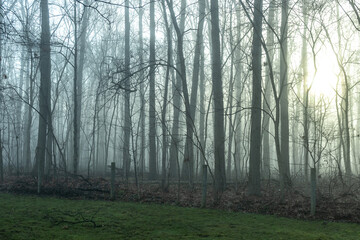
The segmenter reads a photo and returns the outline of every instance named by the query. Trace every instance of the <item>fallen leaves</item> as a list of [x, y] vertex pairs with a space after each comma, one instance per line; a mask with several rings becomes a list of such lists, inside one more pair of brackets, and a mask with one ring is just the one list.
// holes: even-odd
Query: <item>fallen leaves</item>
[[[310, 198], [306, 193], [306, 189], [300, 185], [287, 190], [283, 200], [276, 184], [277, 183], [268, 183], [262, 192], [262, 197], [250, 197], [246, 195], [246, 185], [239, 187], [237, 192], [232, 184], [228, 184], [226, 191], [222, 194], [219, 202], [215, 204], [212, 186], [208, 186], [208, 194], [207, 207], [232, 211], [239, 211], [253, 213], [268, 214], [299, 219], [320, 219], [328, 221], [343, 221], [360, 223], [360, 202], [357, 200], [360, 195], [360, 188], [357, 184], [353, 184], [351, 188], [342, 186], [327, 192], [318, 192], [317, 207], [315, 218], [310, 216]], [[196, 184], [191, 189], [187, 183], [181, 183], [179, 187], [176, 183], [171, 183], [167, 192], [163, 192], [159, 186], [160, 182], [141, 182], [138, 188], [135, 184], [116, 181], [116, 199], [123, 201], [177, 205], [185, 207], [201, 207], [201, 184]], [[86, 179], [82, 177], [64, 177], [55, 179], [47, 179], [42, 188], [42, 194], [75, 199], [81, 199], [86, 198], [91, 199], [106, 200], [110, 200], [110, 183], [108, 179], [104, 178], [94, 178]], [[37, 183], [36, 178], [29, 176], [23, 176], [21, 177], [9, 177], [0, 187], [0, 191], [11, 192], [21, 194], [36, 194], [37, 188]], [[320, 182], [319, 189], [326, 189], [326, 186], [322, 186]]]

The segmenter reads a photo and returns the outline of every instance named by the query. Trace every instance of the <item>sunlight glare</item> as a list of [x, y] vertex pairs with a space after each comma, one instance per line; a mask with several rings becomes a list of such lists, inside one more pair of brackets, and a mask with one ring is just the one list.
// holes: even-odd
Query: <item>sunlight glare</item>
[[313, 78], [315, 70], [312, 60], [309, 64], [309, 85], [312, 81], [312, 87], [309, 93], [318, 97], [323, 96], [329, 99], [335, 98], [335, 92], [337, 81], [337, 75], [339, 72], [339, 68], [337, 63], [336, 56], [328, 49], [324, 49], [318, 53], [316, 60], [317, 68], [317, 72], [315, 78]]

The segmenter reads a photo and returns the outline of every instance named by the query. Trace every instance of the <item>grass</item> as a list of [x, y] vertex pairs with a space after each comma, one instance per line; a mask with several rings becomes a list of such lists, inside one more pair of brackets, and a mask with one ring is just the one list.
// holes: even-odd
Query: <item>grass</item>
[[343, 223], [326, 223], [319, 221], [302, 221], [272, 216], [228, 212], [216, 210], [184, 208], [172, 206], [117, 202], [112, 202], [88, 200], [71, 200], [48, 197], [42, 197], [23, 195], [15, 195], [0, 193], [0, 239], [91, 239], [221, 239], [360, 239], [360, 225]]

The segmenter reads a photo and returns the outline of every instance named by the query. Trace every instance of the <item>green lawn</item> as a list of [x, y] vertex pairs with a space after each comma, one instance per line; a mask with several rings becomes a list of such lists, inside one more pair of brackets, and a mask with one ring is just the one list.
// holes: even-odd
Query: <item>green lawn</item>
[[[86, 200], [70, 200], [45, 197], [14, 195], [0, 193], [0, 239], [97, 239], [225, 239], [287, 239], [360, 239], [360, 225], [340, 223], [326, 223], [315, 221], [301, 221], [283, 218], [250, 214], [236, 213], [214, 210], [183, 208], [172, 206]], [[80, 222], [92, 219], [93, 222]]]

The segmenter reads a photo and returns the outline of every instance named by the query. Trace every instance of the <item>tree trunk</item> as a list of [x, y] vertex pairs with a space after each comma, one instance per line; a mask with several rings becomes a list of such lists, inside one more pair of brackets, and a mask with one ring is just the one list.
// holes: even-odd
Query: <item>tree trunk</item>
[[311, 168], [311, 212], [310, 210], [311, 216], [314, 216], [316, 211], [316, 187], [317, 189], [316, 182], [316, 168], [314, 167], [315, 168]]
[[[172, 134], [170, 150], [170, 175], [173, 179], [176, 176], [181, 177], [177, 175], [180, 171], [179, 166], [181, 164], [177, 162], [179, 158], [179, 151], [181, 139], [179, 134], [181, 126], [179, 121], [181, 109], [182, 104], [181, 103], [182, 96], [181, 95], [182, 81], [181, 76], [177, 70], [175, 82], [174, 81], [172, 85], [173, 105], [174, 105], [173, 110], [173, 119]], [[185, 22], [186, 16], [186, 0], [181, 0], [180, 26], [179, 26], [181, 33], [184, 33]], [[180, 70], [180, 62], [179, 55], [177, 55], [177, 59], [176, 68]]]
[[307, 0], [303, 0], [303, 13], [304, 25], [302, 41], [301, 59], [301, 63], [303, 82], [303, 101], [304, 107], [303, 111], [304, 133], [303, 137], [304, 151], [304, 168], [305, 180], [309, 182], [309, 119], [308, 115], [309, 99], [308, 75], [308, 71], [307, 48], [307, 27], [308, 23], [307, 4]]
[[301, 62], [303, 82], [303, 107], [304, 105], [303, 112], [303, 126], [304, 134], [303, 132], [304, 158], [304, 168], [305, 180], [309, 182], [309, 119], [308, 115], [309, 97], [308, 77], [308, 73], [307, 44], [307, 27], [308, 23], [307, 4], [307, 0], [303, 0], [303, 16], [304, 24], [302, 42], [302, 51]]
[[151, 180], [155, 180], [157, 176], [157, 165], [156, 142], [156, 116], [155, 93], [155, 2], [151, 1], [150, 4], [150, 60], [149, 58], [150, 66], [150, 79], [149, 83], [150, 87], [149, 92], [149, 177]]
[[[271, 82], [269, 70], [269, 66], [273, 64], [274, 54], [274, 33], [269, 26], [267, 29], [267, 38], [266, 43], [269, 50], [270, 62], [266, 64], [266, 69], [267, 73], [265, 77], [265, 94], [263, 102], [263, 108], [264, 112], [263, 121], [263, 128], [262, 126], [263, 132], [262, 146], [263, 174], [264, 178], [269, 179], [271, 174], [270, 163], [271, 156], [270, 155], [270, 126], [271, 98]], [[269, 6], [268, 25], [275, 28], [275, 11], [276, 7], [275, 4], [275, 0], [271, 0]]]
[[[23, 101], [17, 101], [15, 105], [16, 111], [16, 122], [14, 127], [14, 131], [16, 140], [16, 173], [18, 177], [20, 173], [20, 154], [19, 152], [21, 148], [22, 139], [21, 141], [22, 133], [21, 135], [22, 109]], [[24, 89], [23, 85], [24, 81], [25, 61], [25, 57], [23, 51], [24, 51], [22, 48], [21, 59], [21, 64], [19, 82], [19, 89]], [[20, 97], [23, 99], [23, 92]]]
[[[200, 63], [201, 50], [203, 42], [203, 29], [205, 18], [205, 0], [199, 0], [198, 3], [199, 19], [197, 33], [196, 37], [195, 50], [193, 65], [192, 86], [191, 90], [190, 103], [190, 116], [193, 127], [195, 127], [196, 115], [195, 113], [196, 109], [197, 100], [199, 83]], [[194, 137], [192, 136], [186, 138], [185, 149], [185, 156], [192, 156], [188, 158], [193, 162], [188, 163], [193, 166], [191, 167], [183, 165], [183, 169], [192, 169], [194, 172], [194, 161], [193, 152], [186, 152], [194, 148], [188, 146], [193, 144], [192, 142], [188, 142]]]
[[111, 173], [110, 190], [110, 198], [111, 200], [115, 200], [115, 193], [116, 195], [115, 190], [115, 171], [116, 169], [115, 162], [111, 162]]
[[[2, 74], [2, 42], [4, 29], [3, 28], [3, 5], [2, 0], [0, 0], [0, 76], [4, 76]], [[3, 159], [3, 151], [2, 133], [0, 128], [0, 179], [2, 184], [4, 181], [4, 176]]]
[[183, 173], [184, 177], [188, 176], [190, 186], [194, 185], [193, 184], [194, 165], [193, 152], [193, 138], [194, 124], [191, 117], [191, 112], [188, 89], [187, 84], [186, 69], [185, 58], [183, 48], [183, 33], [176, 20], [176, 16], [174, 12], [173, 5], [172, 1], [167, 0], [167, 2], [171, 16], [172, 22], [174, 26], [177, 37], [177, 47], [180, 66], [180, 75], [182, 83], [182, 89], [185, 106], [186, 122], [186, 142], [184, 158]]
[[[163, 100], [163, 106], [161, 119], [162, 127], [162, 173], [161, 186], [163, 191], [167, 191], [168, 187], [168, 185], [166, 181], [166, 164], [168, 148], [167, 137], [168, 136], [166, 122], [166, 115], [168, 100], [168, 88], [170, 77], [170, 71], [171, 65], [168, 65], [166, 69], [165, 84], [165, 88]], [[172, 53], [173, 49], [172, 42], [172, 31], [169, 25], [166, 11], [165, 2], [164, 0], [160, 3], [162, 3], [163, 10], [164, 14], [163, 13], [164, 18], [167, 36], [167, 61], [168, 63], [172, 62]]]
[[29, 62], [27, 68], [30, 68], [30, 73], [25, 75], [30, 79], [28, 79], [26, 84], [26, 88], [29, 92], [27, 100], [29, 104], [26, 107], [24, 119], [24, 139], [23, 158], [25, 162], [25, 171], [26, 173], [30, 172], [31, 168], [31, 137], [32, 115], [32, 107], [34, 103], [34, 87], [33, 89], [34, 81], [33, 67], [34, 60], [32, 54], [32, 53], [30, 46], [28, 49], [28, 53], [30, 58], [30, 65]]
[[40, 108], [39, 115], [38, 141], [36, 149], [36, 157], [37, 165], [36, 163], [38, 178], [38, 193], [42, 192], [41, 191], [41, 187], [44, 171], [45, 153], [46, 141], [47, 121], [50, 111], [51, 75], [50, 43], [50, 34], [49, 17], [48, 0], [41, 0], [40, 4], [41, 12], [41, 24], [42, 26], [40, 48], [40, 68], [41, 76], [40, 80], [39, 101]]
[[[106, 125], [108, 114], [110, 107], [105, 108], [105, 105], [104, 108], [104, 119], [105, 141], [105, 148], [104, 167], [104, 174], [108, 173], [107, 172], [108, 167], [109, 151], [110, 144], [112, 132], [113, 123], [114, 119], [116, 110], [117, 112], [117, 107], [116, 102], [117, 104], [117, 99], [115, 95], [114, 100], [114, 104], [110, 119], [108, 130], [107, 128]], [[108, 111], [105, 111], [106, 108]]]
[[205, 110], [206, 112], [205, 105], [205, 66], [204, 45], [203, 43], [201, 49], [200, 68], [199, 97], [200, 110], [199, 117], [199, 133], [200, 147], [202, 152], [200, 156], [202, 156], [200, 158], [201, 166], [205, 165], [205, 157], [204, 155], [206, 147], [205, 142]]
[[[143, 178], [143, 174], [145, 169], [145, 145], [146, 147], [145, 138], [145, 103], [146, 105], [145, 98], [145, 87], [143, 81], [142, 81], [140, 85], [140, 105], [141, 103], [140, 114], [141, 141], [140, 152], [140, 173]], [[139, 50], [138, 48], [139, 54], [139, 60], [140, 68], [142, 68], [144, 63], [143, 58], [143, 22], [143, 8], [140, 8], [139, 11]], [[144, 73], [142, 70], [140, 73], [140, 79], [144, 79]], [[139, 6], [142, 6], [142, 0], [139, 1]]]
[[212, 60], [212, 82], [213, 86], [212, 89], [213, 93], [214, 109], [214, 147], [215, 169], [215, 198], [217, 199], [222, 192], [224, 191], [226, 182], [225, 171], [225, 155], [224, 151], [225, 147], [224, 144], [225, 140], [224, 123], [224, 110], [223, 97], [222, 74], [222, 68], [220, 48], [220, 40], [219, 17], [219, 13], [218, 0], [211, 0], [211, 24]]
[[250, 148], [250, 155], [249, 182], [249, 186], [248, 191], [249, 195], [261, 195], [260, 180], [261, 146], [261, 105], [262, 91], [261, 86], [262, 78], [261, 73], [262, 69], [261, 60], [261, 48], [262, 26], [262, 16], [263, 0], [255, 0], [254, 7], [253, 33], [252, 50], [252, 67], [253, 71], [252, 94], [251, 125]]
[[96, 136], [98, 136], [98, 134], [96, 134], [96, 130], [98, 115], [98, 111], [99, 87], [98, 87], [95, 94], [94, 107], [94, 112], [92, 126], [92, 140], [90, 154], [88, 164], [88, 178], [90, 174], [90, 165], [92, 160], [93, 167], [93, 171], [94, 175], [96, 173], [97, 165], [97, 152], [98, 152], [96, 148]]
[[45, 172], [47, 176], [49, 176], [51, 172], [51, 169], [53, 165], [53, 139], [54, 141], [52, 122], [52, 113], [50, 113], [48, 117], [48, 124], [46, 144], [46, 155]]
[[[234, 131], [233, 122], [233, 115], [234, 85], [235, 80], [234, 75], [234, 67], [235, 55], [231, 53], [230, 72], [230, 73], [227, 104], [226, 111], [226, 115], [228, 119], [228, 125], [227, 130], [228, 132], [227, 153], [226, 175], [230, 182], [232, 178], [232, 161], [233, 153], [232, 149], [233, 145], [233, 135]], [[233, 17], [231, 14], [230, 19], [230, 48], [233, 49], [236, 45], [234, 44], [233, 23]], [[226, 125], [225, 128], [226, 130]]]
[[280, 47], [280, 96], [280, 110], [281, 144], [281, 156], [279, 160], [280, 181], [285, 187], [291, 184], [290, 176], [289, 155], [289, 124], [288, 101], [288, 45], [287, 41], [288, 37], [288, 0], [282, 0], [281, 28]]
[[201, 207], [204, 208], [206, 207], [207, 190], [207, 176], [208, 166], [204, 164], [203, 166], [202, 164], [202, 178], [203, 176], [202, 183], [202, 194]]
[[[339, 41], [338, 45], [337, 54], [331, 39], [327, 29], [325, 29], [326, 33], [331, 45], [334, 52], [337, 58], [337, 62], [341, 72], [339, 76], [341, 79], [341, 74], [343, 77], [342, 81], [341, 98], [341, 112], [342, 130], [339, 131], [344, 134], [339, 137], [342, 141], [344, 159], [345, 171], [346, 176], [348, 181], [352, 175], [351, 162], [351, 158], [350, 147], [351, 143], [350, 139], [349, 118], [349, 113], [350, 109], [349, 98], [350, 85], [348, 76], [343, 62], [342, 49], [341, 50], [342, 42], [341, 25], [340, 20], [337, 23], [337, 33]], [[337, 19], [340, 19], [339, 12], [339, 7], [340, 6], [336, 5], [337, 9], [336, 8], [337, 14]]]
[[[81, 156], [80, 146], [81, 140], [81, 136], [80, 132], [81, 128], [82, 101], [83, 81], [83, 77], [84, 61], [86, 49], [86, 44], [88, 23], [89, 19], [88, 12], [88, 7], [84, 7], [84, 11], [80, 34], [80, 46], [78, 43], [78, 34], [75, 30], [75, 53], [76, 59], [74, 65], [76, 68], [75, 75], [76, 73], [76, 80], [74, 90], [76, 90], [76, 94], [74, 94], [74, 114], [74, 125], [74, 173], [78, 171], [78, 167]], [[88, 0], [83, 3], [87, 6], [88, 4]], [[77, 26], [76, 21], [75, 17], [75, 26]], [[78, 51], [76, 50], [80, 47]], [[76, 105], [76, 111], [75, 109]]]
[[123, 158], [126, 181], [128, 179], [130, 171], [130, 165], [131, 161], [130, 156], [130, 134], [131, 128], [130, 103], [130, 30], [129, 7], [129, 0], [125, 0], [125, 78], [124, 85], [125, 89], [124, 96], [125, 100], [124, 131], [124, 139]]
[[75, 175], [76, 175], [78, 171], [79, 159], [78, 160], [79, 152], [79, 143], [80, 135], [79, 131], [80, 127], [78, 107], [79, 104], [77, 94], [78, 96], [78, 65], [77, 67], [78, 61], [78, 46], [77, 25], [77, 7], [76, 0], [74, 0], [74, 54], [74, 80], [73, 84], [74, 104], [74, 113], [73, 111], [74, 117], [74, 121], [73, 126], [74, 130], [73, 135], [73, 142], [74, 146], [73, 153], [73, 171]]
[[240, 171], [240, 164], [242, 156], [241, 146], [242, 140], [242, 124], [241, 120], [242, 118], [241, 114], [242, 98], [242, 70], [243, 72], [241, 61], [241, 52], [242, 52], [241, 48], [242, 44], [241, 39], [242, 38], [241, 31], [242, 30], [241, 25], [241, 8], [237, 7], [236, 11], [237, 23], [237, 37], [236, 41], [238, 45], [236, 49], [236, 56], [235, 63], [236, 61], [235, 70], [235, 78], [236, 100], [235, 98], [236, 104], [236, 113], [234, 122], [235, 128], [235, 136], [234, 140], [235, 146], [234, 160], [235, 166], [235, 172], [236, 182], [238, 182]]

